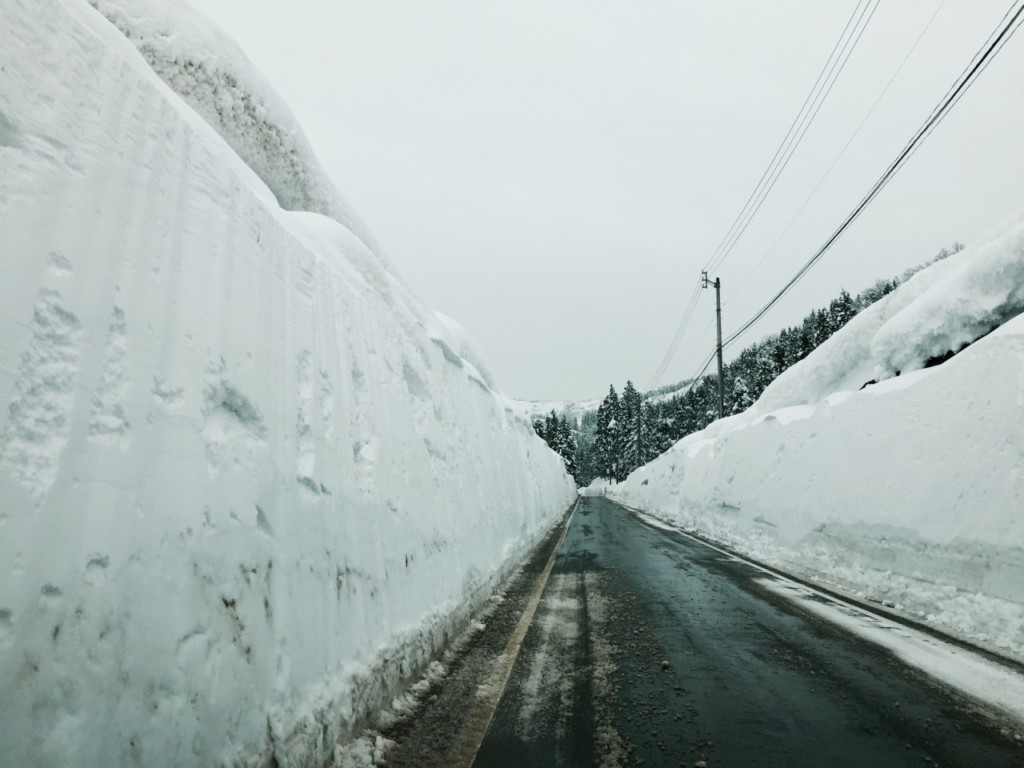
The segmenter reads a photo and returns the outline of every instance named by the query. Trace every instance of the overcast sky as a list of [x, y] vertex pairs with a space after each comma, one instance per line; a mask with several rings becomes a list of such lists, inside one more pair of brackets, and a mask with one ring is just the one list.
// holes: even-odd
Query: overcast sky
[[[587, 399], [630, 380], [647, 386], [669, 344], [700, 273], [765, 170], [857, 4], [854, 0], [575, 2], [555, 0], [373, 0], [205, 0], [196, 5], [229, 32], [290, 104], [331, 176], [423, 301], [459, 321], [479, 344], [506, 393], [528, 399]], [[883, 0], [827, 100], [758, 216], [716, 273], [723, 281], [724, 333], [741, 325], [781, 287], [849, 213], [924, 120], [1006, 12], [1010, 0]], [[1024, 37], [1015, 37], [915, 156], [807, 278], [730, 351], [796, 321], [845, 287], [853, 293], [929, 258], [956, 239], [970, 244], [1024, 206], [1024, 83]], [[714, 293], [707, 291], [661, 385], [689, 376], [713, 347]], [[883, 90], [937, 9], [933, 23], [882, 100], [799, 218], [785, 229]]]

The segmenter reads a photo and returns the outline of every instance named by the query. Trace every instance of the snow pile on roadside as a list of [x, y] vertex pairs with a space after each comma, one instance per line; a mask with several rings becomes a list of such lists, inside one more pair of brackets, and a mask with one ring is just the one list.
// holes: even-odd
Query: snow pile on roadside
[[930, 361], [961, 350], [965, 346], [1024, 311], [1024, 213], [977, 246], [958, 253], [917, 273], [912, 279], [853, 318], [844, 329], [821, 345], [808, 359], [777, 377], [746, 415], [768, 413], [789, 406], [817, 403], [835, 392], [858, 390], [869, 382], [877, 382], [923, 368]]
[[[258, 173], [158, 77], [121, 33], [87, 3], [11, 0], [0, 33], [0, 232], [0, 691], [0, 763], [15, 765], [309, 765], [329, 763], [337, 741], [352, 734], [362, 716], [383, 706], [455, 631], [513, 561], [544, 533], [575, 493], [560, 460], [458, 351], [466, 346], [421, 305], [328, 205], [318, 212], [283, 210]], [[295, 187], [318, 207], [312, 167], [296, 149]], [[187, 24], [152, 44], [182, 46], [194, 29]], [[266, 150], [269, 162], [298, 143]]]
[[[764, 562], [905, 610], [1005, 652], [1024, 657], [1024, 439], [1020, 418], [1024, 388], [1024, 241], [1024, 215], [1007, 224], [992, 238], [930, 267], [862, 313], [807, 358], [779, 377], [749, 411], [717, 422], [677, 443], [673, 449], [607, 491], [608, 495], [734, 547]], [[938, 366], [924, 366], [969, 344], [965, 349]]]

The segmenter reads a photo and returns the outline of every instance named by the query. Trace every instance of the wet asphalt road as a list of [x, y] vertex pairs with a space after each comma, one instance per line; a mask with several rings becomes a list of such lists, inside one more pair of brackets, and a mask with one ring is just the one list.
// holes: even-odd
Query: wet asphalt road
[[578, 507], [490, 728], [473, 764], [478, 768], [518, 766], [693, 766], [702, 761], [710, 768], [822, 766], [869, 766], [873, 767], [944, 766], [998, 768], [1024, 765], [1024, 749], [971, 707], [880, 649], [810, 615], [759, 585], [765, 573], [679, 534], [651, 528], [625, 510], [601, 498], [585, 498]]

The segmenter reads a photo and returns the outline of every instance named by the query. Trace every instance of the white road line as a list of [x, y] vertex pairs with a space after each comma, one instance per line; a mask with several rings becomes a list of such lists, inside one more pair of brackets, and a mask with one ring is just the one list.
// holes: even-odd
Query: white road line
[[1015, 669], [923, 631], [835, 595], [818, 590], [811, 585], [794, 580], [747, 557], [736, 554], [670, 525], [639, 510], [627, 507], [645, 524], [653, 528], [680, 534], [736, 561], [748, 564], [763, 572], [768, 578], [756, 579], [763, 587], [827, 621], [892, 652], [908, 665], [921, 671], [931, 678], [957, 690], [963, 695], [1010, 718], [1019, 724], [1024, 724], [1024, 675]]

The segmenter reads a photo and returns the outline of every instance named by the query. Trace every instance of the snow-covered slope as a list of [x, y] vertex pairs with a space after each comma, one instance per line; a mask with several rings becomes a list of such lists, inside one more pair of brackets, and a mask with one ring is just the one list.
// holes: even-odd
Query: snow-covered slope
[[[681, 441], [671, 450], [607, 493], [800, 574], [897, 605], [1008, 652], [1024, 656], [1024, 398], [1024, 216], [1020, 216], [981, 243], [927, 269], [865, 311], [803, 361], [778, 378], [747, 413], [719, 421]], [[975, 342], [939, 366], [924, 365]]]
[[579, 423], [583, 416], [589, 412], [596, 411], [602, 400], [595, 399], [583, 401], [518, 401], [515, 406], [516, 410], [524, 417], [531, 421], [537, 418], [543, 419], [553, 411], [559, 416], [565, 417], [571, 423]]
[[[300, 143], [264, 146], [266, 160], [253, 160], [220, 134], [238, 118], [231, 112], [215, 130], [156, 74], [116, 25], [81, 0], [5, 0], [0, 31], [0, 716], [0, 763], [7, 765], [318, 765], [366, 711], [427, 660], [502, 571], [546, 529], [575, 493], [561, 463], [459, 350], [467, 346], [412, 297], [333, 205], [331, 189], [306, 174], [313, 164], [285, 162], [281, 188], [268, 165]], [[190, 21], [153, 42], [185, 50]], [[135, 2], [120, 28], [151, 29]], [[235, 83], [258, 82], [255, 74], [234, 72]]]

